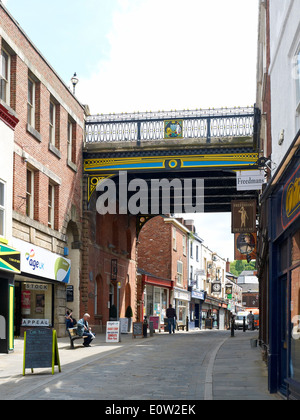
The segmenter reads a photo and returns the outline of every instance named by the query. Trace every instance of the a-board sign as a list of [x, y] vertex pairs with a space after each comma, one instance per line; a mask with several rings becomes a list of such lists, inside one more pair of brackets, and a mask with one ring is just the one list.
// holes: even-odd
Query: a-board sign
[[141, 322], [137, 322], [133, 323], [133, 336], [132, 334], [133, 338], [134, 338], [138, 336], [143, 336], [143, 323]]
[[108, 323], [107, 321], [106, 336], [106, 343], [119, 343], [120, 341], [120, 322], [118, 321], [109, 321]]
[[153, 322], [153, 326], [154, 330], [158, 330], [160, 327], [160, 317], [156, 316], [158, 317], [154, 316], [150, 316], [149, 318], [149, 322]]
[[120, 318], [120, 330], [121, 334], [128, 334], [128, 318]]
[[25, 376], [25, 370], [30, 368], [33, 374], [33, 369], [42, 368], [52, 368], [52, 375], [54, 375], [55, 366], [58, 366], [59, 372], [61, 372], [61, 369], [59, 356], [57, 338], [57, 334], [55, 330], [43, 328], [41, 329], [37, 329], [26, 331], [24, 334], [24, 347], [23, 370], [23, 376]]

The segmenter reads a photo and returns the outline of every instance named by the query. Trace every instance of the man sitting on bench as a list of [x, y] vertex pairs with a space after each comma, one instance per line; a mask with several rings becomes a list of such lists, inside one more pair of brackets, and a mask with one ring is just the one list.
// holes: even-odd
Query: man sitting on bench
[[77, 332], [78, 336], [85, 337], [84, 341], [83, 346], [87, 347], [91, 347], [90, 343], [95, 337], [93, 333], [92, 335], [91, 329], [89, 326], [88, 321], [90, 317], [90, 315], [86, 313], [87, 314], [84, 314], [83, 318], [78, 321], [77, 326]]

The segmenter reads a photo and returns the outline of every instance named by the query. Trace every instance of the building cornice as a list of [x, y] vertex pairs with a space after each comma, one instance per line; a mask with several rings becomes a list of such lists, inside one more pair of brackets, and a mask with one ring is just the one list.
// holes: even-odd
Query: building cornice
[[4, 122], [7, 125], [13, 130], [15, 130], [15, 128], [19, 121], [18, 118], [17, 118], [8, 111], [7, 108], [0, 103], [0, 120]]

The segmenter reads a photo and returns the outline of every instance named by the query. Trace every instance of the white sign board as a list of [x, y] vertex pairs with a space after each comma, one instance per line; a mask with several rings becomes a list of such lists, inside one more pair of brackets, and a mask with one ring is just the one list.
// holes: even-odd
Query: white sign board
[[261, 190], [263, 185], [266, 181], [263, 171], [238, 171], [237, 174], [237, 191], [244, 191]]
[[71, 261], [62, 256], [21, 240], [13, 238], [14, 247], [21, 253], [21, 272], [36, 276], [69, 284], [70, 280]]
[[113, 322], [109, 321], [108, 323], [107, 321], [106, 336], [106, 343], [119, 343], [120, 341], [120, 322]]
[[120, 321], [120, 329], [121, 334], [128, 334], [128, 318], [121, 318]]
[[50, 324], [48, 319], [23, 319], [22, 322], [22, 327], [49, 327]]

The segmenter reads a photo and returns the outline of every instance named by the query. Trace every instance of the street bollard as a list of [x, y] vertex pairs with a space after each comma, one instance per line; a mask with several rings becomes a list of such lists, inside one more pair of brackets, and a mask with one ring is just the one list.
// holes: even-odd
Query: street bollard
[[147, 318], [145, 315], [143, 325], [143, 338], [147, 338], [147, 329], [148, 327]]
[[244, 315], [243, 320], [243, 332], [246, 332], [246, 318]]
[[231, 337], [235, 337], [234, 329], [235, 323], [234, 317], [232, 317], [231, 322]]
[[189, 329], [189, 318], [187, 315], [186, 320], [186, 330], [188, 333]]

